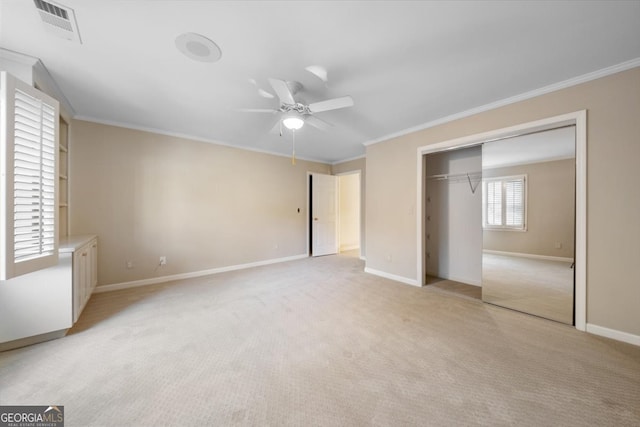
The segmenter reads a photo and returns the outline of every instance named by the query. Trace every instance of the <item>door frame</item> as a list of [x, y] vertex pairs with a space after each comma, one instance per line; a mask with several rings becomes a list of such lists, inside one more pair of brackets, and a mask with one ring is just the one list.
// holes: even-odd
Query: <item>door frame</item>
[[[358, 189], [358, 234], [359, 256], [362, 260], [363, 256], [363, 252], [362, 237], [363, 233], [362, 226], [363, 223], [362, 218], [362, 173], [361, 169], [356, 169], [354, 170], [348, 171], [335, 174], [336, 177], [339, 177], [349, 175], [357, 175], [359, 188]], [[341, 240], [340, 231], [341, 227], [340, 204], [340, 199], [341, 189], [339, 184], [338, 189], [338, 249], [340, 253], [340, 244]]]
[[420, 287], [425, 285], [425, 270], [424, 203], [424, 183], [425, 176], [424, 155], [436, 152], [455, 149], [477, 145], [491, 140], [514, 136], [529, 132], [547, 130], [566, 125], [576, 125], [576, 184], [575, 257], [575, 328], [582, 331], [586, 331], [586, 295], [587, 291], [586, 274], [587, 248], [587, 110], [581, 110], [574, 112], [471, 135], [443, 141], [425, 146], [417, 147], [417, 189], [416, 210], [417, 232], [417, 283]]
[[312, 196], [311, 177], [314, 175], [324, 175], [331, 176], [336, 178], [336, 192], [335, 196], [336, 220], [335, 230], [336, 248], [336, 254], [339, 254], [339, 208], [338, 204], [339, 200], [339, 185], [337, 177], [329, 173], [313, 172], [307, 171], [307, 179], [306, 186], [307, 184], [306, 211], [307, 214], [306, 219], [306, 225], [307, 255], [312, 257], [312, 251], [311, 249], [312, 241], [311, 237], [313, 230], [311, 223], [312, 211]]
[[[359, 255], [360, 259], [364, 259], [363, 253], [364, 247], [362, 244], [363, 229], [362, 228], [364, 223], [363, 218], [363, 205], [362, 200], [363, 196], [362, 181], [362, 169], [353, 169], [355, 170], [343, 172], [333, 175], [337, 177], [345, 175], [356, 174], [359, 176], [359, 198], [358, 202], [359, 208], [359, 239]], [[312, 172], [308, 171], [306, 177], [307, 194], [306, 201], [306, 209], [307, 215], [305, 220], [306, 226], [306, 252], [308, 256], [311, 256], [311, 242], [310, 238], [311, 234], [311, 229], [310, 218], [312, 213], [311, 210], [311, 196], [310, 177], [314, 174], [319, 174], [319, 172]], [[339, 200], [339, 185], [338, 188], [338, 210], [337, 214], [338, 228], [338, 253], [340, 253], [339, 247], [340, 243], [340, 238], [339, 233], [340, 229]]]

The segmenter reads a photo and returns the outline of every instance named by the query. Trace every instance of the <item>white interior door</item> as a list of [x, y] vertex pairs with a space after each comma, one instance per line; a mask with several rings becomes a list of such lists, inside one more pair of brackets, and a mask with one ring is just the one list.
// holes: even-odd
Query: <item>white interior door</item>
[[311, 202], [311, 222], [312, 244], [312, 256], [318, 256], [338, 253], [337, 203], [338, 189], [338, 180], [335, 176], [320, 174], [311, 174], [311, 189], [312, 193]]

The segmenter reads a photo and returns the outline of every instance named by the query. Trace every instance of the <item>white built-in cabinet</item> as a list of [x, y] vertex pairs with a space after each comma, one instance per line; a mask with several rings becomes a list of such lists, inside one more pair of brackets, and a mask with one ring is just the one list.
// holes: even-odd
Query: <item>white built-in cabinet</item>
[[78, 319], [97, 284], [97, 266], [98, 244], [96, 235], [87, 235], [83, 236], [71, 236], [60, 239], [58, 265], [23, 275], [6, 281], [0, 281], [0, 351], [23, 346], [64, 336]]
[[58, 165], [59, 177], [58, 196], [59, 202], [58, 225], [58, 235], [61, 240], [68, 235], [68, 212], [69, 206], [68, 201], [69, 185], [68, 181], [69, 159], [69, 125], [65, 119], [61, 115], [59, 119], [59, 160]]
[[[58, 242], [57, 261], [55, 249], [51, 250], [45, 261], [21, 261], [21, 271], [15, 268], [5, 275], [5, 268], [0, 273], [8, 280], [0, 280], [0, 351], [23, 346], [64, 336], [78, 319], [97, 284], [97, 235], [69, 236], [69, 176], [70, 120], [59, 108], [57, 101], [33, 86], [35, 81], [31, 68], [20, 64], [19, 68], [24, 70], [27, 77], [24, 81], [15, 78], [8, 73], [0, 70], [0, 95], [3, 126], [0, 135], [2, 157], [1, 172], [14, 172], [14, 147], [17, 136], [7, 124], [15, 125], [15, 105], [18, 98], [22, 103], [20, 112], [36, 108], [40, 102], [44, 105], [39, 117], [45, 117], [42, 112], [46, 110], [55, 118], [46, 123], [46, 129], [53, 129], [53, 133], [42, 132], [44, 120], [36, 124], [42, 126], [38, 135], [56, 135], [45, 142], [55, 142], [54, 184], [47, 184], [50, 189], [53, 185], [57, 198], [57, 211], [53, 222], [57, 231]], [[9, 216], [2, 212], [0, 242], [11, 250], [0, 250], [13, 262], [13, 239], [5, 240], [14, 235], [13, 229], [4, 223]], [[14, 200], [14, 184], [2, 182], [1, 195], [8, 200]], [[7, 54], [0, 49], [0, 60]], [[13, 213], [13, 205], [8, 205], [8, 212]], [[24, 267], [27, 262], [31, 263], [28, 268]], [[8, 240], [12, 245], [5, 245]], [[11, 218], [10, 225], [15, 224]], [[8, 159], [13, 161], [4, 163]]]
[[77, 321], [97, 284], [97, 258], [98, 252], [97, 237], [93, 235], [86, 236], [72, 236], [61, 239], [60, 246], [60, 256], [71, 256], [72, 274], [72, 292], [73, 306], [72, 311], [73, 324]]

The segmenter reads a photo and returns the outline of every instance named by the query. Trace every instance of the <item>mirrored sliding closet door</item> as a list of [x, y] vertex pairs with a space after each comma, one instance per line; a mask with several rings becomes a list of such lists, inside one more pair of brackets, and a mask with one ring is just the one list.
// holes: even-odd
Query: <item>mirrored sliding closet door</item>
[[575, 126], [561, 128], [485, 143], [482, 147], [482, 208], [483, 236], [482, 271], [482, 299], [486, 302], [568, 324], [574, 324], [574, 251], [575, 229]]

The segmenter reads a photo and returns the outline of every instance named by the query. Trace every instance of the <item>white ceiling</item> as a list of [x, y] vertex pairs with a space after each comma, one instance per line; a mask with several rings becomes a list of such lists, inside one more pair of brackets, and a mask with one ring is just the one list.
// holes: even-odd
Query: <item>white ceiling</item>
[[[622, 63], [640, 58], [640, 1], [437, 2], [367, 1], [348, 2], [136, 1], [58, 0], [75, 11], [82, 45], [46, 33], [32, 0], [0, 0], [0, 47], [41, 59], [79, 118], [168, 133], [286, 155], [291, 150], [291, 136], [269, 134], [274, 119], [272, 115], [237, 112], [237, 108], [277, 108], [278, 100], [261, 98], [249, 80], [253, 78], [266, 90], [268, 77], [298, 81], [305, 85], [297, 100], [312, 102], [350, 94], [356, 106], [317, 114], [336, 128], [325, 133], [307, 125], [296, 133], [296, 152], [299, 157], [331, 163], [364, 155], [364, 144], [446, 117]], [[176, 50], [175, 37], [186, 32], [197, 32], [216, 42], [222, 51], [221, 61], [213, 63], [195, 62]], [[310, 65], [323, 65], [329, 72], [328, 87], [303, 68]]]
[[503, 139], [484, 143], [482, 147], [482, 168], [487, 169], [510, 166], [575, 158], [575, 126], [570, 126]]

